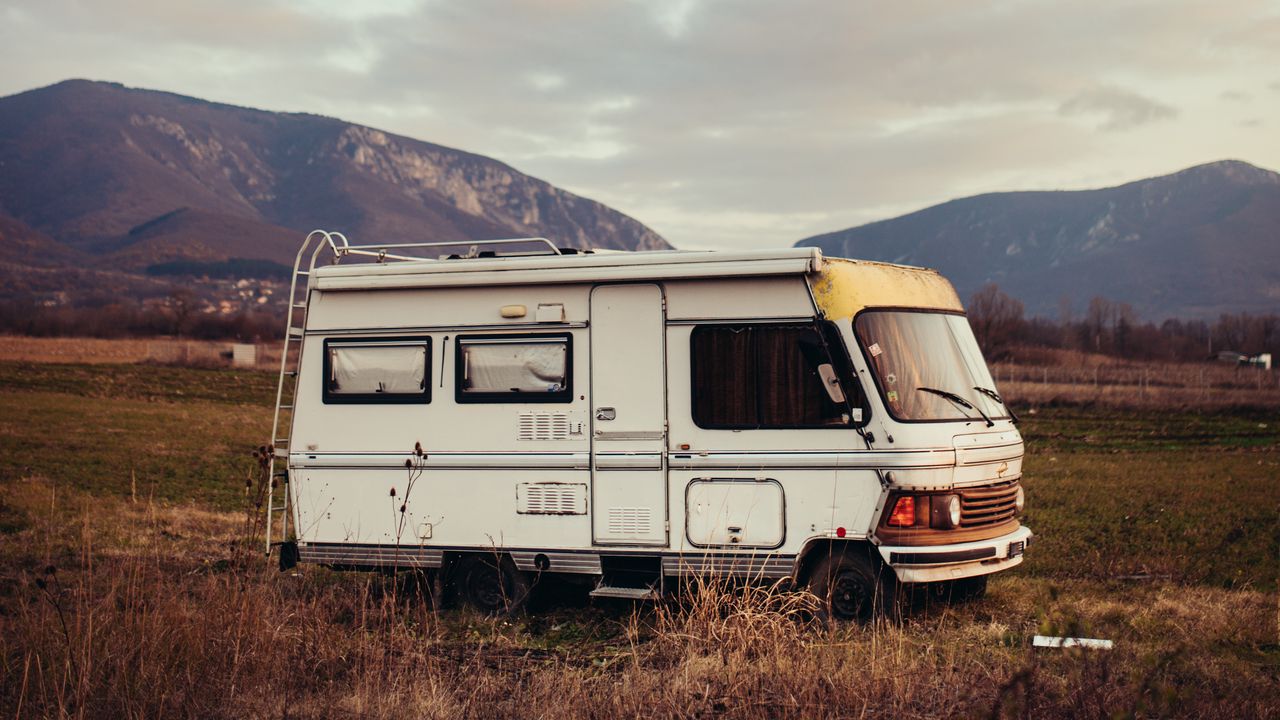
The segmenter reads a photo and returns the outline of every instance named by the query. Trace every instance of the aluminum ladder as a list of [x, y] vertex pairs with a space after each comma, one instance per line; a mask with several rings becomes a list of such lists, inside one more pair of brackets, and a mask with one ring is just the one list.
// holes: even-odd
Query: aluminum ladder
[[[311, 276], [314, 271], [317, 257], [327, 244], [337, 256], [337, 244], [348, 245], [342, 234], [315, 230], [308, 234], [295, 258], [288, 297], [286, 324], [268, 453], [268, 487], [266, 496], [265, 551], [269, 556], [272, 548], [289, 541], [290, 494], [288, 490], [288, 456], [299, 370], [302, 359], [302, 341], [306, 322]], [[305, 270], [303, 265], [308, 249], [313, 249]], [[277, 460], [284, 460], [285, 470], [277, 470]], [[286, 397], [286, 386], [290, 389]]]

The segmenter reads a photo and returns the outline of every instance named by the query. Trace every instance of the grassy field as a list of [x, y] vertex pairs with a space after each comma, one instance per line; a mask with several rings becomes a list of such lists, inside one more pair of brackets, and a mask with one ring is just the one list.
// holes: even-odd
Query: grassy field
[[[176, 365], [191, 367], [230, 367], [231, 361], [222, 355], [231, 349], [233, 341], [192, 340], [166, 337], [112, 338], [64, 337], [38, 337], [0, 334], [0, 362], [29, 362], [74, 364], [125, 364], [142, 363]], [[268, 370], [278, 367], [281, 342], [269, 342], [256, 344], [256, 368]]]
[[[1040, 535], [1022, 567], [995, 579], [981, 602], [922, 610], [899, 625], [825, 628], [809, 620], [805, 595], [694, 586], [682, 600], [653, 607], [590, 603], [574, 589], [550, 585], [528, 616], [500, 621], [431, 608], [411, 587], [377, 576], [305, 568], [296, 574], [273, 572], [244, 546], [246, 482], [256, 466], [249, 452], [267, 436], [273, 375], [156, 367], [0, 364], [0, 716], [27, 717], [711, 717], [1280, 717], [1280, 647], [1277, 584], [1280, 544], [1280, 415], [1260, 412], [1198, 413], [1045, 407], [1025, 413], [1027, 522]], [[1038, 632], [1113, 639], [1113, 651], [1033, 650], [1029, 639]]]

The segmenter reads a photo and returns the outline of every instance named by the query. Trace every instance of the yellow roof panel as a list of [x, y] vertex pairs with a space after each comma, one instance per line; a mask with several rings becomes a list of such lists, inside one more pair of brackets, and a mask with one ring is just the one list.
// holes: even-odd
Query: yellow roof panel
[[817, 305], [827, 319], [833, 320], [851, 317], [867, 307], [900, 307], [957, 311], [964, 309], [952, 284], [935, 270], [876, 262], [826, 257], [816, 278], [811, 276], [810, 281]]

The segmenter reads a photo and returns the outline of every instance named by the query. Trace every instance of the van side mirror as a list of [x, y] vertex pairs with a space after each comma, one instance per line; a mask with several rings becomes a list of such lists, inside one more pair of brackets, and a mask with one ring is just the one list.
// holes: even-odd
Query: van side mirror
[[832, 402], [839, 405], [844, 405], [847, 401], [832, 363], [823, 363], [817, 366], [817, 371], [823, 383], [824, 388]]

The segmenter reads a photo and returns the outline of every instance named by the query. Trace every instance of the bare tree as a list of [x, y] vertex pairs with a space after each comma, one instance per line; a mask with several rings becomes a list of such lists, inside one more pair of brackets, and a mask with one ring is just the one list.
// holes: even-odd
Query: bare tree
[[173, 318], [172, 334], [180, 337], [195, 309], [196, 298], [194, 293], [186, 288], [176, 288], [169, 294], [167, 304]]
[[969, 319], [980, 346], [989, 359], [993, 360], [1007, 354], [1023, 325], [1024, 306], [1022, 302], [1001, 291], [996, 283], [988, 283], [971, 296], [968, 311]]
[[1100, 296], [1094, 296], [1089, 303], [1084, 323], [1084, 336], [1086, 340], [1084, 349], [1096, 352], [1104, 352], [1104, 345], [1103, 341], [1112, 325], [1112, 320], [1115, 313], [1114, 304], [1109, 300]]

